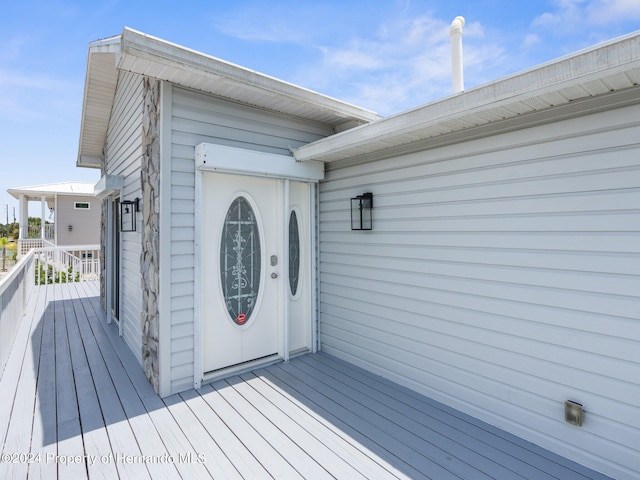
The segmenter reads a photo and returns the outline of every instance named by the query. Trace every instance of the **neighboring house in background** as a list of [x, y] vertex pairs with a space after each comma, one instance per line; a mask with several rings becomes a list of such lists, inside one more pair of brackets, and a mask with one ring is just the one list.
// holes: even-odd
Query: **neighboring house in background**
[[[19, 201], [19, 217], [20, 235], [18, 240], [20, 254], [25, 254], [23, 250], [37, 246], [43, 246], [42, 240], [57, 246], [90, 245], [100, 244], [101, 204], [93, 195], [94, 184], [83, 182], [62, 182], [50, 184], [11, 188], [6, 191]], [[29, 231], [28, 219], [29, 215], [29, 202], [38, 202], [40, 206], [40, 216], [41, 222], [39, 231]]]
[[[104, 212], [103, 304], [160, 395], [166, 396], [243, 369], [320, 348], [597, 470], [621, 479], [640, 476], [640, 247], [640, 33], [633, 34], [383, 120], [367, 111], [126, 28], [122, 35], [89, 44], [78, 166], [103, 169], [96, 191]], [[582, 402], [588, 414], [581, 428], [564, 423], [565, 400]], [[372, 193], [371, 230], [353, 230], [352, 219], [368, 201]]]

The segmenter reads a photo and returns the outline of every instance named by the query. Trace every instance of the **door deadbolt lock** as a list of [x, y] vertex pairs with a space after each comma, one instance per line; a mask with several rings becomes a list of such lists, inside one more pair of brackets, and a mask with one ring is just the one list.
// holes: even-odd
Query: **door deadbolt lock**
[[273, 272], [272, 274], [271, 272], [271, 277], [272, 279], [276, 279], [278, 276], [279, 275], [275, 272]]

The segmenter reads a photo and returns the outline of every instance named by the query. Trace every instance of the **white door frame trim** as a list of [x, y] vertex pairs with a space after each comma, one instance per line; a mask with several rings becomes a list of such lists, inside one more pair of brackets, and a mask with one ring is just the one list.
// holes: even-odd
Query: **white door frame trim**
[[201, 265], [202, 251], [201, 247], [202, 243], [202, 228], [201, 224], [202, 206], [202, 169], [195, 168], [195, 181], [194, 242], [194, 340], [193, 344], [194, 356], [194, 388], [199, 389], [201, 386], [204, 374], [202, 356], [202, 326], [201, 322], [202, 314], [202, 270]]
[[[220, 145], [201, 143], [195, 147], [195, 214], [194, 231], [195, 236], [194, 255], [194, 303], [194, 388], [200, 388], [204, 377], [202, 354], [203, 343], [202, 332], [202, 265], [202, 194], [203, 172], [213, 172], [265, 177], [284, 180], [284, 220], [283, 224], [284, 252], [282, 266], [284, 276], [288, 271], [288, 217], [290, 209], [289, 192], [289, 180], [311, 183], [312, 186], [324, 178], [324, 164], [320, 162], [298, 162], [292, 156], [280, 155]], [[283, 288], [284, 339], [283, 360], [289, 360], [289, 347], [288, 288]], [[315, 332], [317, 315], [315, 311], [316, 304], [312, 302], [312, 338], [311, 351], [317, 351]], [[312, 226], [315, 221], [315, 206], [313, 201], [309, 213]], [[311, 296], [315, 296], [317, 276], [312, 275]], [[316, 252], [316, 237], [311, 235], [311, 252]]]
[[[283, 215], [282, 228], [283, 246], [281, 274], [285, 280], [288, 279], [289, 271], [289, 237], [288, 224], [290, 208], [290, 179], [284, 179], [284, 187]], [[289, 361], [289, 352], [290, 348], [289, 329], [290, 322], [289, 313], [289, 294], [288, 283], [286, 280], [282, 289], [283, 320], [284, 326], [283, 339], [284, 343], [283, 348], [283, 357], [284, 361]]]

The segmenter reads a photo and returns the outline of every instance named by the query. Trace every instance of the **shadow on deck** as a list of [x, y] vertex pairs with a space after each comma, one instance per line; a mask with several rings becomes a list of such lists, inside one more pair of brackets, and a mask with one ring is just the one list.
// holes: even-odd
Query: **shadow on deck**
[[606, 477], [462, 413], [328, 355], [311, 354], [234, 377], [163, 399], [157, 396], [114, 325], [106, 325], [99, 304], [97, 286], [94, 282], [36, 287], [0, 384], [0, 437], [3, 455], [0, 465], [0, 478], [59, 477], [150, 478], [328, 478], [537, 479], [598, 479]]

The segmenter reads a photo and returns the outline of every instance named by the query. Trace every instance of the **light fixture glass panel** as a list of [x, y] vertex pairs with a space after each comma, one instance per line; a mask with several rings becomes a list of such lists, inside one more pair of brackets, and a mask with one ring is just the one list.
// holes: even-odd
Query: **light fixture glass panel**
[[134, 203], [131, 201], [121, 201], [120, 204], [120, 227], [121, 232], [128, 232], [135, 231], [136, 227], [136, 211]]

